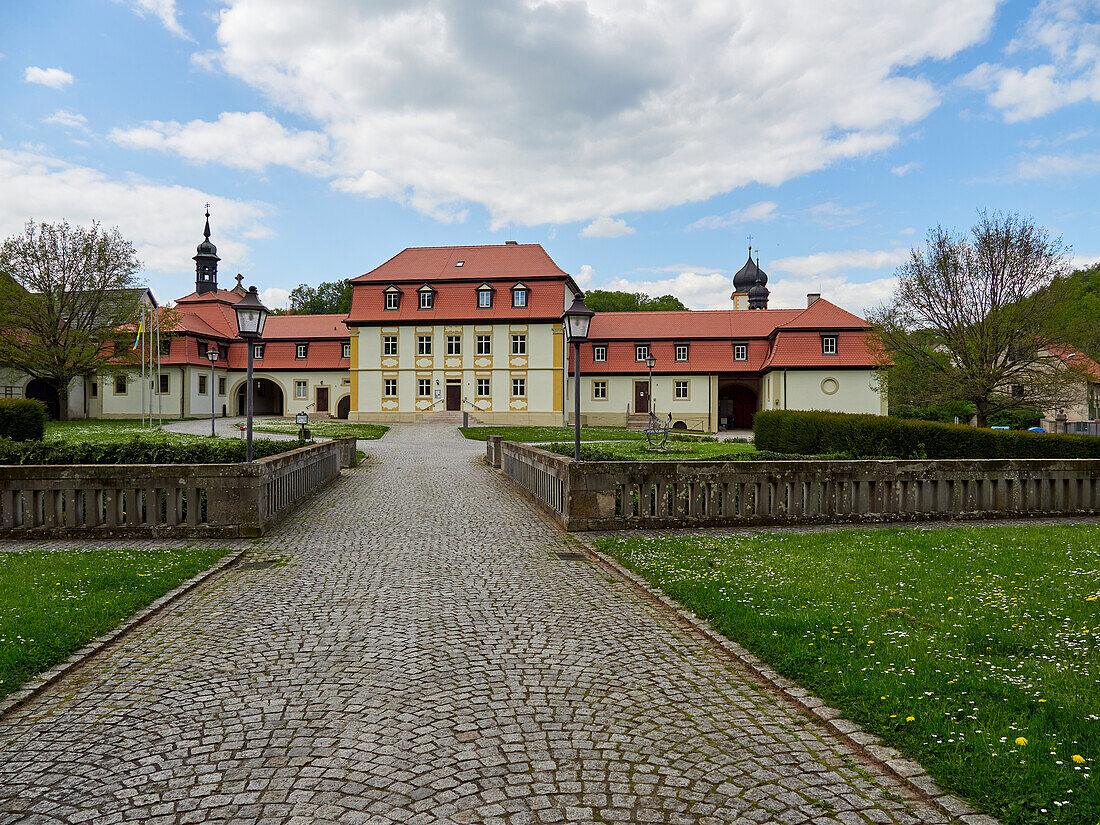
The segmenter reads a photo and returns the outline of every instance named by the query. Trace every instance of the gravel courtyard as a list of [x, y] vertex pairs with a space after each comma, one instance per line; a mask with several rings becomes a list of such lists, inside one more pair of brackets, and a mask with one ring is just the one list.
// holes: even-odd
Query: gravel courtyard
[[549, 823], [920, 823], [947, 821], [815, 723], [690, 635], [651, 602], [598, 566], [556, 556], [572, 549], [564, 536], [477, 462], [484, 445], [462, 439], [452, 425], [397, 425], [381, 441], [360, 443], [371, 463], [349, 472], [273, 533], [255, 544], [246, 561], [275, 560], [272, 568], [231, 570], [196, 590], [36, 700], [0, 721], [0, 823]]

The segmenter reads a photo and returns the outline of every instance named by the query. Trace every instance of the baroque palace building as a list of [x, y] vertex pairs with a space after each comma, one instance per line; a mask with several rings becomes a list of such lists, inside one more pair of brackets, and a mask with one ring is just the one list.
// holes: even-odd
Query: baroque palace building
[[[335, 417], [386, 423], [448, 417], [462, 411], [486, 424], [553, 425], [571, 421], [574, 354], [563, 333], [561, 316], [581, 290], [539, 244], [505, 244], [405, 249], [373, 270], [352, 279], [352, 303], [349, 315], [271, 315], [254, 351], [255, 411], [260, 415]], [[596, 314], [580, 352], [582, 420], [589, 425], [623, 425], [645, 421], [651, 409], [680, 428], [710, 430], [751, 427], [752, 414], [761, 409], [810, 409], [885, 414], [887, 401], [877, 385], [869, 323], [814, 294], [798, 309], [768, 309], [767, 275], [751, 257], [733, 278], [730, 310]], [[146, 395], [138, 371], [86, 376], [70, 388], [70, 416], [137, 418], [149, 410], [168, 418], [243, 414], [247, 344], [238, 337], [234, 306], [245, 294], [241, 275], [231, 290], [218, 287], [218, 250], [210, 240], [209, 214], [197, 252], [195, 288], [163, 313], [159, 367], [150, 373]], [[0, 368], [0, 395], [42, 397], [42, 383]], [[206, 353], [217, 350], [213, 372]], [[655, 357], [651, 380], [646, 360]]]

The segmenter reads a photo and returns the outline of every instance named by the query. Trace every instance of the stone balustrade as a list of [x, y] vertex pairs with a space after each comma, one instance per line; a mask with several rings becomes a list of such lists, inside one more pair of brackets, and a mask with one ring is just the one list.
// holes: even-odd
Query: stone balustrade
[[247, 464], [158, 465], [26, 465], [0, 466], [0, 538], [169, 536], [178, 537], [252, 537], [262, 535], [303, 500], [337, 477], [341, 468], [355, 465], [355, 438], [346, 438], [305, 446]]
[[1100, 459], [889, 460], [697, 461], [608, 461], [580, 462], [528, 445], [505, 441], [486, 447], [494, 464], [548, 509], [570, 531], [829, 523], [847, 523], [1100, 514]]

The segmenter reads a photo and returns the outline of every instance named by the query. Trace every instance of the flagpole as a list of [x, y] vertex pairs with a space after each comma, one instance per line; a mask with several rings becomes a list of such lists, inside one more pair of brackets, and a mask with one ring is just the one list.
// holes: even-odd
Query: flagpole
[[[156, 357], [158, 382], [161, 369], [161, 322], [159, 308], [154, 308], [155, 318], [156, 350]], [[157, 399], [158, 425], [158, 429], [162, 429], [163, 425], [163, 396], [158, 394]], [[181, 387], [181, 394], [183, 391], [183, 387]]]
[[145, 336], [144, 332], [145, 309], [144, 305], [141, 306], [141, 315], [139, 323], [140, 352], [141, 376], [142, 389], [141, 398], [141, 428], [145, 429], [145, 416], [147, 381], [145, 366]]

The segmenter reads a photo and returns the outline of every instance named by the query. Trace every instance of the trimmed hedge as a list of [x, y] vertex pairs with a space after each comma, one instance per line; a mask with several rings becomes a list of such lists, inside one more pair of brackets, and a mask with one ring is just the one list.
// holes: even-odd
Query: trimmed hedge
[[[19, 443], [0, 437], [0, 465], [32, 464], [55, 465], [80, 464], [219, 464], [243, 462], [245, 458], [245, 443], [237, 439], [215, 439], [194, 443], [174, 444], [164, 439], [136, 437], [129, 441], [109, 443], [83, 442], [71, 442], [52, 440]], [[286, 452], [303, 446], [303, 442], [263, 439], [253, 441], [254, 457], [258, 459]]]
[[0, 399], [0, 437], [14, 441], [41, 440], [44, 436], [45, 424], [48, 416], [46, 407], [41, 401], [34, 399]]
[[1085, 436], [989, 430], [961, 425], [933, 423], [866, 414], [848, 414], [812, 411], [788, 411], [773, 410], [757, 412], [754, 418], [755, 443], [758, 449], [780, 452], [809, 454], [838, 453], [854, 458], [941, 459], [966, 458], [1100, 458], [1100, 438]]

